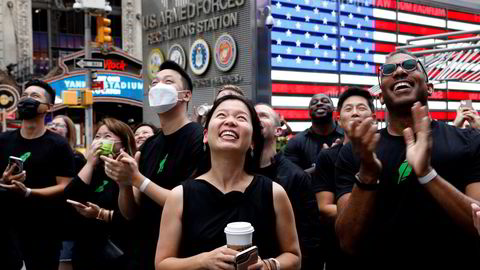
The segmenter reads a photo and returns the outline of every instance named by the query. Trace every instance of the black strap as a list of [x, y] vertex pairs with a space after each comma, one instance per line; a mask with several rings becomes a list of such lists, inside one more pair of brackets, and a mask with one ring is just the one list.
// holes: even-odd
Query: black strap
[[358, 172], [355, 176], [355, 184], [361, 189], [369, 191], [375, 191], [379, 189], [380, 184], [378, 179], [377, 182], [373, 184], [367, 184], [362, 182], [359, 176], [359, 174]]

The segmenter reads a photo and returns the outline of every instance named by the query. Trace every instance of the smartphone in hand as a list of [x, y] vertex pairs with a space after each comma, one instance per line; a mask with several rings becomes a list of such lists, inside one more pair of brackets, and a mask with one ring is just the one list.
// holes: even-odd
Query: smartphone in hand
[[23, 160], [17, 157], [13, 156], [9, 156], [9, 165], [15, 167], [12, 172], [12, 175], [16, 175], [21, 173], [23, 170]]
[[258, 261], [258, 248], [255, 246], [253, 246], [249, 248], [236, 254], [234, 260], [235, 269], [238, 270], [247, 270], [248, 266], [254, 264]]
[[462, 107], [472, 108], [473, 110], [472, 100], [461, 100], [461, 103], [460, 103]]
[[66, 202], [72, 204], [72, 205], [84, 208], [88, 207], [87, 206], [79, 202], [73, 200], [67, 199]]

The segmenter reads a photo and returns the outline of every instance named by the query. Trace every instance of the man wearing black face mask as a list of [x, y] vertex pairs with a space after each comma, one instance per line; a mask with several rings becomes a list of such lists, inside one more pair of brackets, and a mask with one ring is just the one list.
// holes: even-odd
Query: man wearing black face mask
[[343, 131], [335, 122], [332, 117], [334, 108], [332, 101], [329, 97], [323, 94], [316, 94], [311, 98], [309, 105], [309, 114], [312, 121], [312, 126], [304, 131], [296, 135], [293, 139], [289, 140], [285, 149], [285, 156], [304, 170], [313, 167], [317, 156], [321, 149], [330, 147], [336, 140], [343, 137]]
[[[46, 115], [52, 107], [55, 99], [55, 92], [46, 82], [34, 80], [27, 83], [17, 107], [19, 118], [23, 120], [21, 129], [7, 132], [0, 134], [0, 169], [3, 173], [0, 180], [0, 212], [2, 216], [0, 227], [4, 237], [0, 242], [0, 253], [3, 257], [0, 261], [0, 269], [21, 269], [23, 259], [27, 269], [58, 269], [59, 255], [61, 241], [59, 233], [62, 201], [61, 196], [65, 187], [74, 175], [74, 164], [72, 151], [67, 141], [61, 136], [46, 129], [44, 121]], [[22, 159], [23, 169], [20, 173], [17, 166], [9, 165], [10, 155]]]

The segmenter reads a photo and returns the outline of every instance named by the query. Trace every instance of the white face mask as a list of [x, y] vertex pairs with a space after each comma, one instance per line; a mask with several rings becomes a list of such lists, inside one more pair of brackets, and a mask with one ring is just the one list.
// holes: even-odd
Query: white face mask
[[184, 91], [177, 91], [174, 86], [161, 83], [159, 83], [150, 88], [149, 95], [149, 104], [152, 109], [157, 113], [164, 113], [170, 111], [176, 105], [179, 100], [178, 95], [179, 92], [186, 92]]

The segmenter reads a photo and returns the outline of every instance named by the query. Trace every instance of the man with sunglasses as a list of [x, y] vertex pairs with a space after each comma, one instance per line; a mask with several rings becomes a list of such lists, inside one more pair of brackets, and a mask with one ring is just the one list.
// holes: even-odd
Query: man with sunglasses
[[479, 239], [472, 221], [470, 205], [480, 200], [480, 133], [470, 130], [462, 130], [444, 123], [429, 120], [427, 99], [433, 92], [433, 85], [428, 82], [427, 73], [416, 57], [405, 51], [396, 51], [387, 56], [386, 64], [381, 67], [379, 76], [381, 92], [380, 100], [388, 109], [388, 127], [379, 131], [371, 118], [365, 119], [362, 123], [350, 122], [345, 129], [351, 142], [341, 149], [336, 165], [336, 190], [338, 213], [336, 224], [336, 232], [343, 249], [357, 256], [359, 265], [373, 269], [459, 269], [468, 269], [472, 259], [480, 256]]

